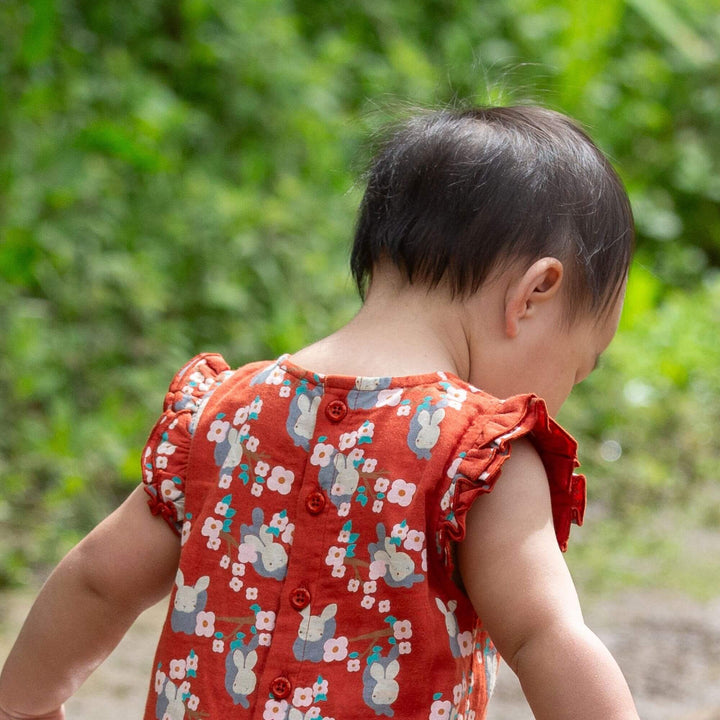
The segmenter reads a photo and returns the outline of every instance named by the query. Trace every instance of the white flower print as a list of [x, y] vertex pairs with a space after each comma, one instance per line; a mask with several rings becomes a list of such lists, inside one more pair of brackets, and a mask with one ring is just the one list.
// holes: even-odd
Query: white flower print
[[387, 496], [388, 501], [399, 505], [406, 508], [411, 502], [416, 489], [416, 485], [405, 481], [401, 479], [397, 479], [393, 481], [390, 491]]
[[372, 509], [374, 513], [379, 513], [382, 511], [383, 505], [383, 500], [374, 500]]
[[229, 586], [233, 591], [238, 592], [242, 589], [244, 582], [238, 577], [234, 577], [229, 581]]
[[429, 718], [428, 720], [449, 720], [451, 716], [452, 704], [449, 700], [437, 700], [432, 703]]
[[280, 397], [289, 397], [291, 393], [291, 391], [290, 386], [288, 386], [284, 385], [280, 387], [279, 394]]
[[223, 473], [220, 478], [218, 485], [220, 488], [225, 489], [229, 488], [232, 482], [232, 475], [228, 473]]
[[462, 410], [462, 403], [467, 399], [467, 390], [456, 388], [452, 386], [448, 386], [445, 395], [445, 399], [447, 400], [448, 406], [458, 410]]
[[360, 669], [360, 661], [357, 659], [350, 659], [347, 664], [347, 668], [348, 672], [358, 672]]
[[259, 414], [261, 410], [263, 405], [263, 400], [258, 397], [249, 405], [249, 412], [252, 414]]
[[335, 546], [331, 546], [328, 551], [325, 561], [326, 564], [331, 566], [342, 565], [346, 554], [346, 550], [347, 549]]
[[408, 531], [407, 524], [398, 523], [394, 525], [391, 532], [391, 536], [400, 538], [402, 540], [406, 538]]
[[196, 695], [191, 695], [187, 702], [187, 705], [188, 709], [193, 710], [197, 710], [197, 709], [199, 705], [199, 697]]
[[250, 430], [250, 425], [249, 423], [245, 423], [239, 428], [238, 433], [241, 437], [244, 437], [249, 436]]
[[400, 405], [397, 410], [397, 415], [401, 417], [404, 416], [409, 416], [411, 412], [411, 408], [410, 404], [406, 404], [408, 405]]
[[177, 447], [168, 441], [164, 441], [158, 445], [157, 452], [158, 455], [173, 455]]
[[326, 467], [330, 462], [333, 456], [334, 446], [328, 443], [319, 442], [315, 446], [310, 461], [311, 465], [322, 467]]
[[463, 690], [461, 682], [453, 687], [453, 700], [456, 705], [460, 703], [462, 699], [463, 695]]
[[263, 489], [263, 485], [262, 485], [258, 483], [253, 483], [251, 487], [251, 492], [254, 496], [259, 497], [262, 495]]
[[233, 563], [232, 568], [232, 574], [235, 576], [243, 576], [245, 573], [245, 562], [239, 562], [237, 563]]
[[190, 682], [186, 680], [180, 684], [178, 688], [178, 695], [180, 696], [189, 695], [190, 687]]
[[427, 561], [427, 548], [423, 548], [422, 552], [421, 553], [421, 567], [424, 572], [427, 572], [428, 568]]
[[250, 452], [256, 452], [258, 448], [259, 443], [259, 439], [254, 436], [250, 436], [247, 440], [245, 445], [246, 449]]
[[348, 460], [354, 464], [355, 463], [363, 459], [364, 455], [364, 450], [358, 448], [354, 448], [347, 456]]
[[282, 541], [289, 545], [292, 545], [294, 537], [295, 526], [293, 523], [289, 523], [285, 529], [281, 536]]
[[183, 523], [181, 534], [181, 545], [184, 545], [187, 541], [190, 535], [191, 529], [191, 524], [188, 520]]
[[212, 539], [214, 538], [218, 538], [223, 526], [223, 522], [214, 517], [210, 516], [205, 519], [201, 533], [202, 535]]
[[422, 550], [425, 542], [425, 535], [422, 531], [414, 530], [409, 530], [403, 544], [404, 544], [405, 548], [411, 550]]
[[[265, 381], [266, 384], [276, 385], [280, 385], [284, 380], [285, 372], [279, 366], [275, 366], [266, 378]], [[258, 409], [256, 412], [260, 411]]]
[[363, 583], [363, 592], [366, 594], [372, 594], [376, 592], [377, 588], [377, 584], [375, 580], [370, 580], [372, 581], [367, 581]]
[[387, 600], [383, 600], [378, 603], [378, 612], [382, 613], [386, 613], [390, 611], [390, 607], [391, 607], [390, 601], [386, 599]]
[[359, 588], [360, 584], [360, 582], [357, 578], [353, 578], [348, 581], [348, 585], [347, 588], [349, 592], [357, 592]]
[[200, 611], [196, 617], [196, 621], [195, 634], [199, 636], [208, 637], [212, 637], [215, 631], [215, 613], [208, 611]]
[[468, 657], [472, 653], [473, 645], [473, 639], [471, 631], [465, 631], [457, 635], [457, 641], [460, 648], [461, 653], [463, 657]]
[[288, 519], [287, 515], [283, 515], [280, 513], [274, 513], [269, 523], [269, 527], [275, 528], [282, 532], [288, 524]]
[[275, 466], [267, 480], [267, 485], [268, 489], [275, 491], [282, 495], [286, 495], [290, 493], [294, 478], [294, 472], [281, 466]]
[[396, 388], [392, 389], [386, 389], [379, 391], [376, 407], [382, 407], [386, 406], [391, 407], [397, 406], [400, 402], [402, 398], [403, 390], [402, 388]]
[[245, 596], [246, 594], [246, 599], [250, 600], [254, 600], [257, 599], [258, 593], [258, 591], [256, 587], [248, 587], [247, 586]]
[[358, 430], [358, 442], [362, 439], [372, 439], [374, 432], [374, 423], [367, 421], [365, 421], [362, 426]]
[[343, 565], [334, 565], [330, 574], [334, 577], [342, 578], [345, 576], [347, 568]]
[[198, 668], [198, 654], [190, 654], [186, 659], [186, 666], [187, 670], [191, 670], [196, 671]]
[[219, 537], [215, 537], [213, 538], [209, 538], [207, 542], [207, 547], [211, 550], [215, 551], [219, 550], [221, 546], [221, 542]]
[[230, 556], [226, 554], [221, 557], [219, 564], [221, 568], [226, 569], [230, 566], [230, 561], [231, 563]]
[[313, 697], [315, 698], [321, 694], [326, 695], [328, 691], [328, 680], [322, 680], [322, 682], [317, 682], [313, 684]]
[[458, 471], [458, 469], [464, 458], [460, 456], [456, 458], [451, 464], [448, 469], [447, 473], [447, 477], [451, 479], [454, 478]]
[[[223, 442], [226, 438], [230, 426], [229, 422], [221, 420], [214, 420], [211, 424], [206, 436], [208, 441], [218, 443]], [[163, 453], [167, 455], [171, 453]]]
[[375, 603], [375, 598], [370, 595], [365, 595], [361, 602], [361, 606], [367, 609], [371, 609]]
[[344, 660], [347, 656], [348, 652], [348, 638], [344, 636], [339, 636], [341, 637], [328, 639], [323, 646], [323, 659], [325, 662], [340, 661]]
[[373, 473], [377, 465], [377, 460], [373, 458], [369, 458], [365, 460], [362, 466], [362, 472], [369, 473]]
[[272, 631], [275, 626], [276, 614], [272, 611], [259, 611], [256, 615], [255, 625], [258, 630]]
[[155, 465], [157, 469], [163, 469], [167, 468], [168, 461], [167, 460], [167, 456], [161, 455], [156, 458]]
[[375, 492], [382, 492], [382, 493], [386, 492], [390, 484], [389, 479], [381, 477], [376, 480], [374, 487]]
[[233, 421], [233, 425], [243, 425], [247, 421], [249, 413], [249, 409], [246, 405], [245, 407], [239, 408], [236, 412]]
[[271, 699], [266, 701], [266, 702], [263, 714], [263, 720], [284, 720], [286, 719], [289, 706], [288, 702], [284, 700], [279, 700]]
[[299, 688], [295, 688], [292, 701], [293, 706], [298, 707], [308, 707], [312, 704], [313, 698], [312, 687], [301, 687]]
[[348, 543], [350, 539], [350, 532], [347, 530], [341, 530], [339, 534], [338, 535], [337, 541], [343, 543]]
[[270, 465], [263, 461], [258, 461], [254, 469], [254, 473], [258, 476], [262, 477], [266, 477], [270, 469]]
[[261, 632], [263, 633], [258, 633], [258, 644], [264, 646], [270, 646], [272, 639], [272, 634], [265, 632]]
[[398, 644], [398, 650], [399, 654], [410, 654], [412, 647], [411, 643], [408, 641], [403, 641]]
[[163, 690], [167, 676], [163, 671], [157, 670], [155, 674], [155, 680], [154, 687], [156, 692], [159, 693]]
[[343, 517], [347, 516], [349, 514], [350, 508], [350, 503], [348, 502], [344, 502], [339, 506], [338, 511], [338, 516]]
[[223, 502], [218, 502], [215, 508], [214, 512], [219, 515], [226, 516], [228, 510], [230, 509], [228, 504]]
[[186, 672], [186, 661], [183, 659], [172, 659], [169, 664], [169, 677], [173, 679], [184, 679]]
[[357, 439], [357, 432], [355, 431], [343, 433], [340, 437], [338, 442], [340, 450], [347, 450], [354, 447], [356, 443]]

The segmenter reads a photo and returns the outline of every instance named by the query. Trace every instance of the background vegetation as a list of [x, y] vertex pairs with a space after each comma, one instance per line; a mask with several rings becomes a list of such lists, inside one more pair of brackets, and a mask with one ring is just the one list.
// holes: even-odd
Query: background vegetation
[[349, 317], [358, 304], [345, 268], [367, 139], [398, 107], [466, 102], [538, 101], [579, 118], [614, 160], [630, 191], [640, 235], [621, 334], [600, 371], [571, 398], [562, 418], [580, 440], [598, 528], [570, 552], [583, 580], [600, 587], [637, 580], [691, 585], [699, 592], [717, 592], [717, 576], [679, 562], [674, 539], [693, 526], [702, 546], [720, 527], [720, 493], [717, 488], [720, 415], [720, 92], [720, 3], [716, 0], [605, 0], [601, 3], [534, 0], [334, 0], [3, 0], [0, 4], [0, 418], [0, 585], [27, 582], [30, 572], [51, 563], [139, 481], [139, 451], [161, 405], [164, 389], [175, 370], [197, 351], [218, 350], [234, 364], [294, 349]]

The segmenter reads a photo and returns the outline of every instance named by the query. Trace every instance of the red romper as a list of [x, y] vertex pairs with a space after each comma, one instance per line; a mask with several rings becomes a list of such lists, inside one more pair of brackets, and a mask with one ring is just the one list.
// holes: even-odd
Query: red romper
[[543, 402], [530, 394], [499, 401], [447, 372], [397, 378], [321, 376], [292, 365], [286, 358], [250, 364], [233, 372], [219, 355], [207, 354], [196, 357], [175, 376], [165, 400], [165, 411], [152, 432], [143, 455], [144, 480], [153, 513], [161, 513], [181, 538], [182, 550], [176, 581], [157, 652], [144, 720], [259, 718], [266, 720], [343, 719], [377, 717], [482, 720], [499, 662], [491, 641], [466, 595], [453, 579], [453, 545], [464, 537], [466, 512], [478, 495], [492, 491], [513, 439], [527, 435], [538, 449], [549, 477], [556, 534], [564, 550], [571, 522], [581, 523], [585, 502], [585, 479], [572, 473], [576, 465], [576, 442], [549, 417]]

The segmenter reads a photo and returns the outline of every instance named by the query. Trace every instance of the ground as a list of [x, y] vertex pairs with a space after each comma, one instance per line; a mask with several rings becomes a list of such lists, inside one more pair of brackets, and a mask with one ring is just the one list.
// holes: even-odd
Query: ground
[[[674, 594], [654, 590], [628, 592], [622, 595], [593, 601], [585, 610], [588, 623], [608, 646], [619, 662], [628, 680], [643, 720], [720, 720], [720, 597], [710, 602], [702, 603]], [[130, 720], [141, 717], [153, 651], [163, 614], [162, 608], [156, 607], [142, 615], [113, 654], [67, 705], [67, 720]], [[532, 720], [533, 716], [526, 705], [513, 674], [504, 666], [501, 671], [498, 689], [490, 705], [488, 720]], [[0, 599], [0, 663], [4, 658], [30, 604], [30, 596], [24, 593], [6, 595]]]

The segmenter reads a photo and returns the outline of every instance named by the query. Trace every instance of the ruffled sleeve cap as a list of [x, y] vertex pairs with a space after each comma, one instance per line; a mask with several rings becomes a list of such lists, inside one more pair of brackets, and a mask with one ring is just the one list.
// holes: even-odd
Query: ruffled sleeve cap
[[453, 566], [451, 541], [457, 542], [464, 538], [467, 512], [479, 495], [490, 492], [499, 478], [502, 465], [509, 456], [512, 441], [525, 436], [533, 443], [543, 462], [549, 480], [554, 527], [559, 547], [564, 552], [567, 548], [571, 524], [582, 525], [586, 503], [586, 477], [573, 473], [577, 465], [577, 443], [559, 424], [549, 417], [544, 401], [533, 395], [523, 395], [501, 400], [483, 394], [478, 411], [462, 441], [447, 471], [445, 491], [441, 501], [441, 517], [438, 531], [439, 549], [444, 553], [446, 565]]
[[183, 527], [186, 478], [192, 438], [200, 416], [211, 395], [233, 373], [220, 354], [205, 353], [195, 357], [176, 374], [165, 397], [163, 413], [152, 430], [142, 455], [143, 486], [149, 497], [149, 505], [152, 513], [163, 517], [179, 536]]

